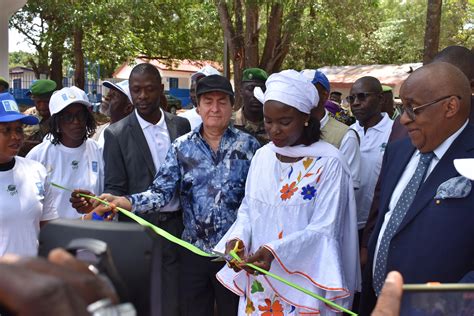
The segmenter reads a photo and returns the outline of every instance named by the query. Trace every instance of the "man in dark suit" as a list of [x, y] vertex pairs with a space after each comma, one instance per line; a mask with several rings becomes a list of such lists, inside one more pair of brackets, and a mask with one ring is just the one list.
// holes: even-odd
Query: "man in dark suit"
[[368, 259], [363, 279], [360, 315], [370, 315], [386, 275], [389, 271], [396, 270], [402, 274], [406, 283], [423, 283], [431, 281], [457, 283], [474, 268], [474, 236], [471, 231], [474, 224], [474, 194], [471, 190], [471, 182], [457, 173], [453, 164], [453, 158], [474, 158], [474, 127], [468, 124], [471, 91], [469, 82], [464, 74], [454, 66], [442, 62], [427, 65], [413, 72], [401, 87], [400, 94], [403, 104], [401, 123], [408, 129], [409, 137], [393, 143], [387, 147], [381, 174], [382, 181], [380, 195], [379, 216], [368, 246]]
[[[161, 77], [159, 71], [151, 64], [144, 63], [135, 66], [130, 75], [129, 82], [130, 91], [135, 111], [120, 121], [111, 125], [105, 131], [104, 161], [105, 165], [105, 185], [104, 192], [116, 195], [127, 195], [145, 191], [153, 181], [159, 167], [163, 163], [170, 144], [178, 137], [190, 131], [190, 126], [188, 120], [163, 111], [160, 107], [160, 97], [162, 93]], [[178, 253], [176, 247], [164, 239], [162, 268], [163, 292], [163, 315], [178, 315], [179, 308], [178, 297]], [[178, 198], [176, 196], [163, 210], [163, 212], [142, 216], [147, 220], [176, 236], [180, 237], [184, 227]]]
[[[459, 46], [448, 46], [438, 53], [434, 58], [432, 62], [445, 62], [455, 66], [464, 73], [470, 82], [472, 94], [474, 91], [474, 53], [465, 47]], [[360, 256], [362, 268], [364, 267], [367, 259], [367, 244], [375, 225], [378, 214], [378, 207], [380, 195], [380, 185], [381, 179], [379, 178], [375, 189], [373, 201], [361, 242], [361, 252]], [[400, 122], [400, 117], [397, 117], [394, 121], [388, 143], [408, 136], [408, 131]], [[470, 121], [472, 125], [474, 118], [474, 95], [471, 95], [471, 106]]]

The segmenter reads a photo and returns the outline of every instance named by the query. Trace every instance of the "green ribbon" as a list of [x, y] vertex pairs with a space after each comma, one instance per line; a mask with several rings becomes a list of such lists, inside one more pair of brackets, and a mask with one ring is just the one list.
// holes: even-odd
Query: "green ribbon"
[[[319, 300], [332, 307], [339, 310], [354, 316], [358, 316], [357, 314], [331, 301], [312, 292], [304, 288], [285, 279], [275, 274], [261, 268], [251, 263], [244, 263], [249, 267], [265, 275], [275, 279], [287, 285], [308, 295]], [[234, 259], [241, 263], [243, 262], [241, 259], [233, 249], [229, 253]]]
[[[148, 222], [142, 218], [120, 207], [114, 207], [118, 210], [123, 214], [132, 219], [141, 225], [147, 227], [151, 228], [154, 232], [173, 243], [177, 244], [185, 248], [198, 255], [206, 257], [214, 257], [214, 256], [205, 252], [193, 245], [181, 239], [176, 237], [164, 230]], [[97, 197], [81, 193], [78, 193], [80, 196], [95, 200], [105, 205], [110, 206], [110, 203]], [[51, 185], [57, 188], [68, 191], [73, 192], [72, 190], [51, 182]]]
[[[183, 240], [174, 236], [166, 231], [148, 222], [142, 218], [122, 208], [115, 206], [115, 208], [128, 217], [132, 219], [141, 225], [149, 228], [159, 235], [173, 243], [177, 244], [185, 248], [198, 255], [205, 257], [215, 257], [215, 255], [210, 254]], [[261, 273], [285, 284], [310, 296], [321, 301], [334, 308], [354, 316], [358, 316], [357, 314], [333, 302], [310, 291], [281, 277], [250, 263], [244, 263], [249, 267]], [[80, 196], [95, 200], [105, 205], [110, 206], [110, 203], [97, 197], [81, 193], [78, 193]], [[229, 254], [240, 263], [244, 261], [237, 255], [235, 251], [231, 250]], [[64, 187], [58, 184], [51, 182], [51, 185], [57, 188], [71, 192], [73, 192], [73, 190]]]

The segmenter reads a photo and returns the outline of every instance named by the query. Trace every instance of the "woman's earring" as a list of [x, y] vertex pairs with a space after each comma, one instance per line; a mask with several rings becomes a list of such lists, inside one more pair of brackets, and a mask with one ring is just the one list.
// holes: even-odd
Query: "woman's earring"
[[305, 127], [308, 127], [309, 125], [308, 121], [307, 120], [304, 124]]

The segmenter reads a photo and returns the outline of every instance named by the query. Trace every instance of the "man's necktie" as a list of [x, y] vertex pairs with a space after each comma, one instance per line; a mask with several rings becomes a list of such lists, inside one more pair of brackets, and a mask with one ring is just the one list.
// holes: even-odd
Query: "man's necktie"
[[377, 252], [373, 280], [373, 284], [376, 295], [378, 296], [382, 288], [387, 273], [386, 269], [389, 246], [392, 239], [398, 229], [413, 201], [420, 186], [424, 179], [430, 163], [434, 156], [434, 152], [420, 153], [420, 159], [414, 174], [403, 191], [395, 207], [384, 232]]

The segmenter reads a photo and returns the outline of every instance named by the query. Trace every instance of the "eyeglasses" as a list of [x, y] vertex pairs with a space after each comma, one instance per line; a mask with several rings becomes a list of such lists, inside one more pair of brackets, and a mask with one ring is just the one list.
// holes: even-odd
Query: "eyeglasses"
[[407, 106], [402, 105], [398, 105], [396, 106], [401, 116], [406, 112], [409, 118], [413, 121], [416, 119], [416, 112], [422, 109], [431, 105], [433, 105], [439, 102], [452, 97], [457, 97], [460, 101], [462, 97], [455, 95], [449, 95], [451, 96], [446, 96], [436, 99], [433, 101], [414, 107], [410, 104], [405, 105]]
[[358, 93], [350, 95], [346, 97], [346, 101], [350, 104], [353, 104], [357, 98], [361, 102], [365, 101], [365, 100], [368, 96], [373, 95], [380, 94], [377, 92], [361, 92], [363, 93]]
[[81, 124], [87, 120], [87, 113], [83, 111], [82, 111], [75, 114], [67, 113], [62, 114], [60, 117], [63, 122], [69, 123], [73, 123], [76, 118]]

